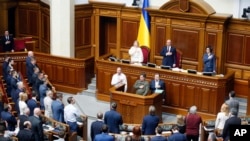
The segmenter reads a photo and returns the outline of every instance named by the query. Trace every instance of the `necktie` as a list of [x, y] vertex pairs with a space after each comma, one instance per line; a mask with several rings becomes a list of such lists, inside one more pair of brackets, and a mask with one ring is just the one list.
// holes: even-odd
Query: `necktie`
[[6, 40], [9, 40], [9, 38], [10, 37], [6, 36]]

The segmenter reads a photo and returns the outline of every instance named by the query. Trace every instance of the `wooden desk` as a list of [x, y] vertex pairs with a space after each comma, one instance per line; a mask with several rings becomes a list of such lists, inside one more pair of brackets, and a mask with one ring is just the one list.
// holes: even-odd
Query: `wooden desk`
[[162, 106], [161, 108], [162, 102], [162, 95], [160, 94], [154, 94], [146, 96], [139, 95], [131, 93], [127, 93], [119, 91], [117, 91], [115, 87], [111, 87], [113, 88], [110, 88], [111, 96], [111, 101], [115, 101], [117, 104], [117, 111], [122, 114], [123, 120], [123, 122], [127, 123], [140, 124], [142, 123], [142, 120], [145, 115], [149, 114], [149, 107], [150, 105], [154, 105], [156, 109], [156, 116], [157, 114], [160, 118], [160, 123], [162, 120], [161, 121], [162, 113]]
[[177, 72], [169, 70], [165, 70], [158, 68], [152, 68], [144, 66], [136, 66], [128, 64], [124, 64], [119, 62], [112, 62], [105, 59], [96, 60], [97, 89], [96, 95], [97, 99], [105, 101], [110, 101], [110, 94], [109, 89], [111, 86], [111, 82], [112, 76], [116, 71], [117, 67], [121, 67], [123, 73], [127, 76], [128, 86], [128, 92], [131, 92], [131, 88], [132, 88], [135, 81], [139, 79], [139, 75], [144, 71], [147, 75], [146, 79], [149, 81], [153, 79], [155, 73], [159, 73], [161, 79], [165, 81], [166, 85], [166, 105], [162, 106], [163, 108], [163, 112], [186, 115], [188, 108], [193, 105], [197, 105], [199, 114], [201, 114], [202, 118], [215, 118], [216, 114], [220, 111], [220, 108], [225, 99], [228, 95], [228, 91], [233, 90], [234, 76], [234, 72], [229, 73], [222, 77], [206, 76], [181, 72]]

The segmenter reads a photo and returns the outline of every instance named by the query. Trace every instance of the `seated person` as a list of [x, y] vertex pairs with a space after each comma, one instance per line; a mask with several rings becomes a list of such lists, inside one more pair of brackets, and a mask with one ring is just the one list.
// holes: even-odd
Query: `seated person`
[[154, 78], [152, 81], [151, 79], [150, 86], [151, 93], [155, 93], [157, 89], [163, 90], [162, 95], [163, 102], [165, 102], [166, 93], [165, 92], [165, 82], [162, 80], [160, 80], [159, 75], [160, 74], [156, 73]]
[[145, 80], [146, 74], [144, 74], [144, 73], [140, 75], [140, 79], [136, 81], [133, 87], [135, 88], [136, 92], [136, 94], [142, 95], [146, 96], [149, 91], [149, 82]]
[[134, 64], [141, 65], [141, 64], [143, 61], [143, 54], [141, 48], [139, 47], [139, 43], [136, 39], [136, 42], [135, 40], [133, 45], [129, 50], [129, 52], [128, 52], [130, 56], [131, 64]]

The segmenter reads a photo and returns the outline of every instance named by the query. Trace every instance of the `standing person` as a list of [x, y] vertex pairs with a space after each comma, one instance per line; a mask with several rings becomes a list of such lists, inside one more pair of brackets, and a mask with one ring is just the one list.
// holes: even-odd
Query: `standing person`
[[118, 73], [116, 73], [112, 76], [111, 85], [117, 87], [124, 85], [125, 85], [124, 88], [124, 92], [128, 91], [127, 90], [127, 79], [125, 74], [123, 72], [122, 74], [122, 69], [119, 67], [118, 67], [116, 72]]
[[215, 129], [217, 133], [217, 137], [219, 134], [219, 137], [222, 133], [225, 123], [225, 122], [229, 117], [229, 108], [228, 104], [224, 103], [223, 103], [221, 107], [221, 110], [217, 115], [215, 123]]
[[34, 115], [29, 117], [29, 122], [30, 120], [32, 127], [31, 125], [31, 130], [33, 131], [35, 138], [35, 140], [33, 141], [44, 141], [44, 135], [43, 131], [42, 122], [41, 117], [40, 119], [41, 112], [40, 108], [35, 108], [34, 111]]
[[141, 65], [141, 64], [143, 61], [143, 54], [141, 49], [139, 45], [139, 42], [136, 40], [135, 40], [132, 47], [130, 48], [128, 54], [129, 52], [131, 62], [132, 64], [136, 64]]
[[23, 115], [25, 113], [25, 109], [29, 107], [27, 106], [26, 102], [28, 98], [27, 93], [21, 92], [20, 91], [19, 96], [20, 96], [18, 104], [19, 106], [18, 105], [19, 109], [19, 115]]
[[237, 109], [233, 108], [231, 109], [230, 110], [230, 117], [226, 120], [223, 130], [222, 134], [223, 140], [224, 141], [229, 141], [230, 139], [230, 133], [229, 135], [230, 130], [230, 126], [233, 125], [241, 125], [241, 120], [238, 116], [237, 118]]
[[145, 135], [153, 135], [155, 134], [155, 130], [158, 125], [160, 120], [158, 116], [156, 115], [154, 114], [156, 114], [156, 110], [155, 106], [151, 105], [149, 108], [149, 114], [147, 115], [143, 118], [142, 127], [142, 134]]
[[166, 95], [165, 82], [164, 81], [160, 79], [160, 75], [157, 73], [156, 73], [153, 80], [151, 80], [150, 85], [150, 87], [151, 93], [155, 93], [157, 89], [163, 90], [164, 91], [160, 94], [162, 94], [162, 98], [163, 102], [164, 103], [166, 99]]
[[97, 115], [97, 120], [93, 122], [92, 121], [90, 132], [92, 141], [94, 141], [94, 139], [97, 134], [101, 134], [102, 132], [102, 126], [104, 123], [102, 119], [103, 119], [103, 113], [102, 112], [98, 112]]
[[30, 121], [26, 121], [23, 123], [23, 127], [25, 128], [21, 129], [20, 130], [17, 135], [18, 141], [35, 141], [35, 135], [31, 129], [32, 126]]
[[0, 141], [12, 141], [12, 139], [8, 137], [6, 137], [4, 136], [6, 128], [4, 127], [6, 126], [0, 125]]
[[12, 109], [11, 105], [5, 105], [4, 111], [1, 112], [1, 116], [2, 120], [6, 121], [7, 123], [7, 129], [10, 131], [14, 131], [15, 129], [16, 124], [17, 126], [17, 121], [14, 115], [11, 113]]
[[64, 122], [64, 105], [62, 101], [63, 100], [63, 96], [62, 93], [57, 93], [56, 95], [57, 99], [55, 100], [53, 100], [51, 107], [52, 107], [53, 119], [55, 119], [55, 120], [60, 122]]
[[9, 61], [10, 57], [6, 56], [5, 56], [4, 61], [2, 65], [3, 75], [5, 81], [7, 81], [7, 77], [9, 73], [8, 68], [7, 70], [9, 63]]
[[105, 124], [103, 124], [102, 127], [102, 133], [95, 136], [95, 137], [94, 141], [115, 141], [114, 137], [108, 134], [108, 129], [109, 129], [107, 125]]
[[176, 51], [175, 47], [171, 46], [171, 41], [169, 38], [166, 42], [166, 44], [162, 49], [160, 55], [163, 56], [162, 65], [166, 66], [170, 66], [172, 68], [176, 66]]
[[53, 100], [52, 101], [53, 93], [51, 90], [47, 90], [46, 93], [46, 97], [44, 98], [44, 102], [45, 114], [44, 115], [50, 118], [53, 118], [52, 108], [52, 104]]
[[14, 52], [14, 40], [12, 36], [10, 36], [8, 31], [5, 31], [4, 35], [1, 40], [2, 41], [1, 45], [2, 43], [3, 51], [6, 52]]
[[234, 108], [237, 110], [237, 114], [239, 110], [239, 102], [235, 97], [236, 94], [235, 91], [230, 91], [229, 94], [229, 98], [226, 102], [226, 104], [228, 104], [230, 111], [233, 107]]
[[136, 81], [133, 87], [135, 88], [136, 92], [136, 94], [143, 95], [144, 95], [144, 96], [148, 94], [149, 90], [149, 83], [146, 79], [145, 81], [146, 75], [147, 74], [143, 73], [139, 75], [141, 76], [140, 77], [139, 80]]
[[216, 72], [216, 58], [214, 54], [211, 52], [213, 51], [211, 47], [209, 46], [206, 47], [206, 52], [203, 56], [204, 69], [202, 70], [205, 72]]
[[30, 113], [30, 109], [29, 108], [25, 108], [24, 110], [24, 114], [19, 116], [18, 119], [19, 117], [19, 129], [21, 130], [25, 128], [24, 126], [24, 122], [29, 120]]
[[72, 97], [68, 97], [67, 101], [69, 103], [67, 104], [69, 105], [65, 106], [64, 111], [64, 118], [65, 122], [69, 125], [71, 133], [72, 132], [77, 132], [77, 127], [78, 127], [76, 118], [81, 116], [80, 115], [80, 114], [78, 110], [74, 105], [75, 103], [75, 99]]
[[106, 112], [104, 118], [104, 123], [108, 125], [109, 129], [109, 132], [112, 133], [118, 133], [119, 135], [120, 131], [119, 126], [123, 124], [123, 120], [121, 114], [116, 111], [117, 105], [115, 102], [112, 102], [111, 105], [111, 110]]
[[187, 141], [187, 139], [185, 135], [179, 132], [179, 129], [177, 125], [174, 125], [172, 128], [172, 134], [173, 135], [169, 136], [168, 141]]
[[33, 114], [35, 108], [39, 107], [38, 106], [36, 96], [37, 98], [37, 95], [35, 91], [33, 89], [31, 93], [32, 93], [32, 98], [30, 98], [27, 102], [27, 106], [29, 107], [30, 111], [30, 116], [33, 116], [34, 112]]
[[158, 127], [157, 126], [155, 130], [156, 136], [152, 137], [151, 140], [152, 141], [167, 141], [167, 138], [162, 135], [162, 133], [163, 129], [159, 126]]
[[195, 106], [191, 106], [189, 110], [188, 116], [187, 114], [185, 121], [186, 119], [186, 136], [188, 141], [197, 141], [199, 140], [199, 136], [200, 124], [202, 123], [202, 119], [201, 118], [197, 113], [197, 107]]

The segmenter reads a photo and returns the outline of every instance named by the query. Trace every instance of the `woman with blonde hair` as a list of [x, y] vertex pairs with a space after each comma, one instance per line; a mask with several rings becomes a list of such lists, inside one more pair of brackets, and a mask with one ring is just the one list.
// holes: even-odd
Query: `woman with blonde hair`
[[18, 115], [23, 115], [26, 107], [27, 109], [28, 107], [26, 103], [26, 102], [28, 98], [27, 94], [23, 92], [21, 92], [20, 94], [19, 92], [19, 97], [20, 99], [18, 104], [19, 106], [19, 110], [20, 114]]
[[217, 117], [215, 123], [215, 128], [217, 136], [220, 136], [224, 127], [225, 122], [229, 117], [229, 105], [225, 103], [223, 103], [221, 107], [221, 111], [217, 114]]

